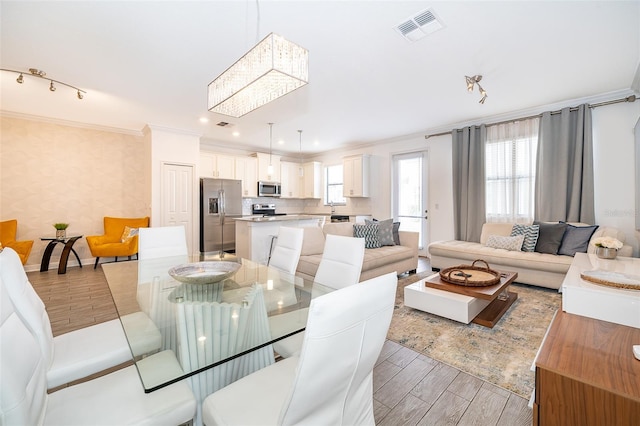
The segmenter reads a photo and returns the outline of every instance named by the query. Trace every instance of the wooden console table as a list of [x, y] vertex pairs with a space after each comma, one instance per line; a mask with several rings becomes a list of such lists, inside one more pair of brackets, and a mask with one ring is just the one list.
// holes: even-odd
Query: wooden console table
[[535, 399], [533, 410], [533, 425], [627, 426], [637, 426], [640, 419], [640, 361], [634, 358], [632, 348], [633, 344], [640, 344], [640, 329], [559, 311], [553, 321], [536, 360]]

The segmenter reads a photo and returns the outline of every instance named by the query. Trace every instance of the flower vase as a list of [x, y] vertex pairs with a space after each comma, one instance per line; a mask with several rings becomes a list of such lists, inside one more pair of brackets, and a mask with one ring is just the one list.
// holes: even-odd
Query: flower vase
[[57, 229], [56, 232], [56, 238], [59, 239], [65, 239], [66, 237], [66, 230], [64, 229]]
[[603, 247], [596, 247], [596, 254], [598, 258], [605, 259], [615, 259], [617, 255], [617, 249], [613, 248]]

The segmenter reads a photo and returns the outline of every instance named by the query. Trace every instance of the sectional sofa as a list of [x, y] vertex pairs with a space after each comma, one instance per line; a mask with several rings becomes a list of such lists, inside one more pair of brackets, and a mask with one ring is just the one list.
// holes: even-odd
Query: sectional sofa
[[[491, 247], [486, 244], [491, 236], [510, 237], [514, 223], [485, 223], [482, 230], [480, 243], [454, 240], [435, 242], [431, 243], [428, 248], [431, 266], [434, 270], [438, 270], [462, 264], [469, 264], [477, 259], [485, 260], [492, 269], [514, 271], [518, 273], [516, 282], [555, 289], [559, 289], [572, 262], [573, 257], [569, 255], [544, 253], [535, 251], [528, 252]], [[590, 238], [591, 242], [596, 237], [613, 237], [624, 243], [626, 236], [615, 228], [607, 227], [598, 227]], [[632, 246], [626, 245], [617, 252], [621, 256], [632, 256]], [[595, 246], [589, 242], [588, 247], [588, 253], [595, 253]], [[571, 224], [577, 227], [589, 225], [583, 224]]]
[[[360, 281], [364, 281], [390, 272], [401, 274], [405, 272], [415, 272], [418, 264], [418, 232], [398, 231], [400, 245], [387, 245], [377, 248], [366, 248], [364, 258]], [[354, 222], [343, 222], [341, 223], [327, 223], [322, 227], [305, 227], [303, 246], [297, 269], [295, 274], [313, 281], [321, 259], [324, 246], [325, 236], [329, 234], [354, 237]]]

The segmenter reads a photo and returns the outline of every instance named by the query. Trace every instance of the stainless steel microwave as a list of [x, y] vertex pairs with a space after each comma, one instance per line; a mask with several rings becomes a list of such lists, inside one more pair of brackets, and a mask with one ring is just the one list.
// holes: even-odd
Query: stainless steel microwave
[[281, 184], [278, 182], [272, 182], [258, 181], [258, 196], [263, 197], [281, 197]]

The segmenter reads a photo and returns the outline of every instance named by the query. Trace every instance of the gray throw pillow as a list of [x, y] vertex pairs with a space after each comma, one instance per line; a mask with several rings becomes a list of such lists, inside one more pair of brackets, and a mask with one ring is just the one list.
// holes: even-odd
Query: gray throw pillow
[[393, 222], [393, 237], [395, 245], [399, 245], [401, 244], [400, 241], [399, 232], [400, 222]]
[[394, 240], [393, 229], [393, 219], [390, 219], [379, 221], [365, 219], [365, 224], [378, 224], [378, 239], [381, 246], [391, 246], [396, 245]]
[[371, 223], [369, 224], [354, 224], [353, 227], [354, 233], [354, 237], [361, 238], [365, 238], [365, 248], [377, 248], [381, 247], [378, 237], [378, 227], [377, 223]]
[[539, 236], [535, 247], [535, 251], [540, 253], [557, 254], [560, 247], [565, 230], [567, 226], [565, 223], [547, 223], [534, 221], [534, 225], [539, 225]]
[[587, 251], [589, 242], [593, 234], [597, 229], [599, 225], [589, 226], [574, 226], [566, 223], [567, 226], [559, 249], [557, 254], [573, 256], [577, 253], [586, 253]]

